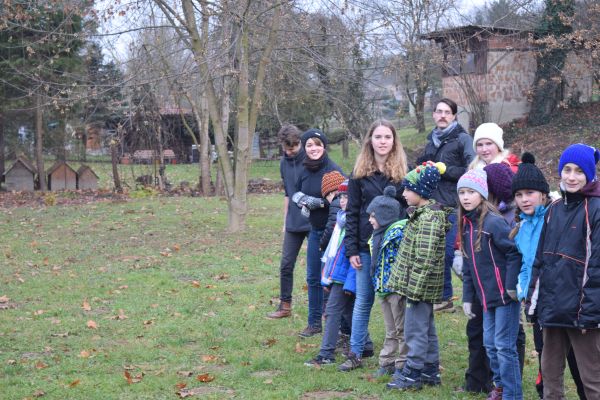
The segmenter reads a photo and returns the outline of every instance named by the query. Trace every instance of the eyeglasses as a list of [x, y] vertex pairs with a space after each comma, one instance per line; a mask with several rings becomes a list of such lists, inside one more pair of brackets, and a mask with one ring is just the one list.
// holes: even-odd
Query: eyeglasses
[[439, 110], [435, 110], [434, 113], [438, 115], [445, 115], [447, 116], [452, 115], [452, 111]]

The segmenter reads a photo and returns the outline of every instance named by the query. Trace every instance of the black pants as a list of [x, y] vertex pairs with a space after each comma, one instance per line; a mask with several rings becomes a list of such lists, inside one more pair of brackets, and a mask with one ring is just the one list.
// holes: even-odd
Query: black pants
[[282, 249], [282, 256], [280, 264], [280, 301], [291, 302], [292, 298], [293, 284], [293, 279], [295, 264], [304, 239], [308, 237], [308, 232], [291, 232], [285, 231]]
[[[483, 342], [483, 308], [477, 297], [472, 304], [472, 311], [475, 315], [475, 317], [467, 321], [466, 332], [468, 340], [468, 348], [469, 352], [468, 367], [465, 374], [465, 390], [471, 392], [478, 392], [489, 393], [493, 386], [493, 374], [489, 366], [489, 362]], [[521, 374], [523, 374], [525, 352], [526, 338], [525, 333], [522, 325], [520, 325], [516, 344]]]
[[[543, 345], [543, 336], [542, 329], [536, 320], [533, 325], [533, 334], [535, 350], [537, 351], [539, 360], [538, 375], [536, 382], [536, 389], [541, 400], [543, 397], [543, 377], [541, 373], [541, 360]], [[577, 392], [580, 400], [587, 400], [585, 395], [584, 388], [579, 372], [574, 352], [571, 348], [567, 356], [567, 362], [572, 376], [577, 389]]]

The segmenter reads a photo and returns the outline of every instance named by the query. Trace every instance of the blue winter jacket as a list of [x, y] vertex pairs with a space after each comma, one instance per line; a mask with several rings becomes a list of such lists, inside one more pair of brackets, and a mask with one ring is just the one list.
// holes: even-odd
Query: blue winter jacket
[[544, 216], [548, 208], [539, 204], [534, 210], [534, 214], [530, 215], [522, 213], [520, 215], [521, 220], [518, 232], [514, 239], [517, 247], [522, 256], [522, 261], [517, 284], [517, 296], [520, 301], [527, 299], [528, 291], [532, 274], [532, 266], [534, 262], [537, 248], [541, 232], [544, 222]]
[[[340, 209], [337, 213], [336, 220], [336, 224], [334, 230], [340, 232], [336, 243], [330, 242], [325, 250], [325, 254], [323, 258], [324, 264], [322, 271], [321, 282], [322, 286], [328, 286], [334, 283], [341, 284], [345, 284], [350, 269], [352, 269], [348, 260], [344, 243], [345, 227], [345, 211]], [[332, 257], [327, 257], [330, 246], [333, 246], [335, 253]], [[332, 236], [331, 240], [334, 240], [333, 234]]]
[[[384, 295], [395, 292], [388, 287], [388, 283], [392, 267], [394, 265], [403, 236], [403, 230], [408, 220], [404, 219], [393, 223], [388, 227], [384, 234], [380, 247], [381, 248], [378, 254], [378, 259], [372, 261], [373, 274], [372, 275], [372, 280], [375, 292]], [[372, 254], [375, 252], [374, 249], [370, 249]], [[369, 245], [373, 244], [369, 239]]]

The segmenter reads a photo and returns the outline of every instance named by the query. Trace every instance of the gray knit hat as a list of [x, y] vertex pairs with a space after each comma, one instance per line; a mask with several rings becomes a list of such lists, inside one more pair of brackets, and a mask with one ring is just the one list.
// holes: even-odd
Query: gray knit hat
[[370, 203], [366, 210], [369, 215], [373, 213], [375, 218], [380, 226], [386, 226], [400, 219], [400, 204], [396, 199], [396, 188], [393, 186], [387, 186], [384, 190], [383, 195], [377, 196]]
[[469, 188], [474, 190], [481, 194], [484, 199], [488, 200], [488, 192], [487, 175], [485, 171], [481, 169], [474, 169], [468, 171], [463, 175], [460, 178], [457, 184], [457, 191], [461, 188]]

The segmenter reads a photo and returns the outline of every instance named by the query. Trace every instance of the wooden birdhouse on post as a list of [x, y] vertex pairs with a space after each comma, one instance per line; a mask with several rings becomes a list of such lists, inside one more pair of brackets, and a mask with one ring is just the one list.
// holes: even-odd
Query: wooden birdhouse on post
[[98, 180], [99, 178], [93, 170], [89, 166], [85, 165], [81, 165], [77, 172], [77, 188], [80, 190], [85, 190], [87, 189], [96, 190], [98, 186]]
[[77, 187], [77, 172], [64, 161], [57, 161], [51, 168], [47, 170], [48, 189], [52, 191], [67, 190], [75, 190]]
[[4, 174], [6, 187], [7, 191], [34, 191], [34, 182], [36, 170], [32, 163], [24, 156], [18, 156], [13, 164]]

